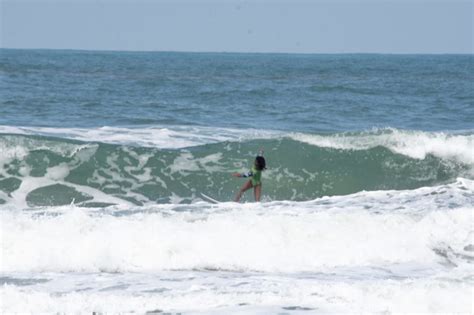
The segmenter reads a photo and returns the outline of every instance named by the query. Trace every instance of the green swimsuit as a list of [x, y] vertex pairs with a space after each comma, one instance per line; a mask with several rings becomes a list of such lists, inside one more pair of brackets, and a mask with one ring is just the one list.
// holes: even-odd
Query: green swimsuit
[[261, 185], [261, 176], [262, 172], [261, 170], [257, 170], [255, 166], [253, 166], [251, 170], [249, 172], [245, 173], [242, 174], [242, 177], [251, 177], [252, 186], [256, 186]]

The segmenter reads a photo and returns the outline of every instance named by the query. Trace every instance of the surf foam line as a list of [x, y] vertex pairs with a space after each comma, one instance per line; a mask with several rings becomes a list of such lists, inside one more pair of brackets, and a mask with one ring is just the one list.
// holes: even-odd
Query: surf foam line
[[331, 135], [315, 135], [300, 133], [295, 133], [289, 136], [293, 139], [320, 147], [331, 148], [343, 150], [365, 150], [379, 146], [385, 147], [396, 153], [417, 159], [423, 159], [430, 154], [445, 159], [454, 159], [460, 162], [474, 165], [474, 135], [471, 131], [464, 134], [455, 133], [400, 130], [392, 128], [384, 128], [365, 132], [343, 133]]
[[[278, 274], [220, 273], [166, 272], [150, 274], [64, 274], [56, 275], [52, 273], [29, 275], [35, 277], [46, 277], [39, 285], [17, 286], [9, 284], [0, 287], [0, 295], [2, 299], [2, 311], [9, 313], [27, 312], [38, 313], [90, 313], [97, 312], [128, 313], [165, 312], [203, 314], [273, 314], [290, 311], [294, 314], [341, 312], [368, 312], [433, 313], [444, 312], [469, 313], [472, 307], [471, 298], [472, 286], [468, 283], [438, 279], [416, 279], [402, 280], [390, 279], [386, 280], [370, 279], [358, 281], [338, 281], [315, 277], [295, 276], [286, 277]], [[30, 277], [22, 282], [34, 282]]]
[[108, 126], [93, 128], [67, 128], [6, 126], [0, 126], [0, 134], [10, 134], [35, 135], [53, 137], [90, 142], [90, 141], [123, 145], [129, 145], [167, 149], [176, 149], [203, 145], [205, 144], [229, 141], [246, 141], [254, 139], [270, 139], [282, 135], [281, 131], [248, 129], [241, 129], [210, 127], [196, 126], [157, 126], [128, 128], [126, 127], [114, 127]]
[[93, 141], [106, 143], [160, 148], [177, 149], [213, 143], [224, 142], [248, 141], [258, 139], [272, 139], [288, 137], [292, 139], [320, 147], [348, 150], [364, 150], [380, 146], [385, 147], [396, 153], [402, 154], [412, 158], [423, 159], [429, 154], [442, 158], [455, 159], [464, 163], [474, 164], [474, 135], [472, 131], [454, 132], [430, 132], [415, 130], [402, 130], [394, 128], [376, 128], [366, 131], [329, 134], [292, 133], [276, 130], [264, 130], [225, 128], [197, 126], [163, 126], [137, 127], [132, 128], [107, 126], [94, 128], [67, 128], [12, 126], [0, 126], [0, 134], [10, 134], [37, 135], [62, 138], [89, 142]]
[[473, 259], [472, 246], [473, 193], [464, 186], [453, 187], [423, 188], [417, 191], [360, 193], [354, 196], [324, 198], [308, 202], [276, 202], [265, 204], [243, 204], [227, 203], [212, 205], [202, 202], [191, 205], [165, 205], [153, 207], [122, 208], [109, 212], [98, 211], [68, 206], [44, 209], [42, 213], [34, 211], [2, 211], [1, 240], [2, 259], [0, 268], [2, 272], [151, 272], [167, 270], [219, 270], [285, 272], [323, 272], [336, 267], [359, 266], [377, 266], [389, 269], [402, 264], [415, 264], [419, 269], [454, 268], [469, 267]]

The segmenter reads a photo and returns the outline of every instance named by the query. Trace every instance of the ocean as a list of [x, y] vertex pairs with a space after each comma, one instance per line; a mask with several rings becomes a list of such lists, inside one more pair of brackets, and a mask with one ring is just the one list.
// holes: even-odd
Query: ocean
[[[152, 52], [119, 52], [0, 49], [0, 188], [1, 240], [0, 280], [1, 312], [54, 313], [277, 314], [441, 312], [473, 313], [474, 280], [474, 55], [260, 54]], [[253, 191], [247, 191], [239, 204], [231, 201], [246, 179], [232, 177], [231, 173], [248, 171], [261, 147], [268, 165], [262, 176], [262, 201], [254, 202]], [[206, 202], [201, 193], [221, 201], [217, 204]]]

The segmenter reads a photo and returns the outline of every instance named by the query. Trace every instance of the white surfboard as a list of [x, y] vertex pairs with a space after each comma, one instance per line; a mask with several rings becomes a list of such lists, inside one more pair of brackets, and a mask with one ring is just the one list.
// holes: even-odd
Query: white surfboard
[[203, 198], [204, 199], [209, 202], [216, 204], [220, 203], [220, 202], [214, 199], [213, 198], [202, 193], [200, 193]]

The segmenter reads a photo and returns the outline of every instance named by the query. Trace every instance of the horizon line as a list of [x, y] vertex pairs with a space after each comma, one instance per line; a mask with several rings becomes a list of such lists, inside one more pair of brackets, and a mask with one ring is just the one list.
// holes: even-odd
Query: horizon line
[[283, 52], [261, 51], [230, 51], [194, 50], [145, 50], [111, 49], [96, 49], [74, 48], [27, 48], [5, 47], [0, 47], [0, 50], [31, 50], [54, 51], [98, 52], [133, 53], [185, 53], [208, 54], [270, 54], [293, 55], [333, 55], [337, 54], [342, 55], [417, 55], [474, 55], [474, 51], [470, 52]]

